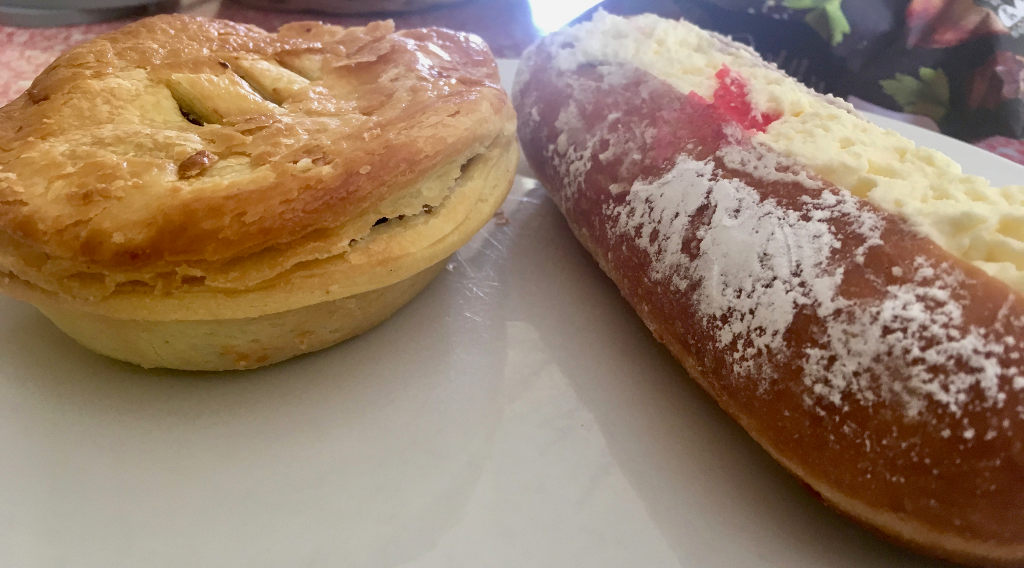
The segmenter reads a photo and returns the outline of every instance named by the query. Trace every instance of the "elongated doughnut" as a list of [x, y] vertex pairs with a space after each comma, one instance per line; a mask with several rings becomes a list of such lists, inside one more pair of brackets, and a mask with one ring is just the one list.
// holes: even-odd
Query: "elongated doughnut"
[[649, 16], [627, 19], [598, 14], [594, 20], [549, 36], [525, 53], [513, 93], [525, 155], [578, 237], [652, 331], [694, 378], [775, 458], [835, 508], [893, 538], [929, 554], [964, 562], [1014, 564], [1024, 563], [1024, 407], [1022, 271], [1024, 264], [1024, 190], [992, 187], [980, 178], [963, 175], [953, 161], [866, 122], [844, 103], [801, 86], [744, 47], [690, 25]]

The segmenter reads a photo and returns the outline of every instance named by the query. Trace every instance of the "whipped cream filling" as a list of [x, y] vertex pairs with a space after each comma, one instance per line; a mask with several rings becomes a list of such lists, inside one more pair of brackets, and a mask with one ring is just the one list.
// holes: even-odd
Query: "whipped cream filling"
[[[651, 15], [623, 18], [600, 12], [592, 20], [561, 32], [554, 59], [555, 66], [568, 72], [582, 65], [625, 64], [640, 68], [664, 80], [683, 93], [693, 93], [712, 101], [717, 86], [716, 75], [724, 66], [747, 82], [749, 99], [755, 111], [780, 117], [754, 139], [804, 166], [809, 172], [908, 220], [915, 228], [952, 254], [975, 265], [1019, 291], [1024, 291], [1024, 186], [993, 187], [983, 178], [964, 174], [959, 165], [939, 152], [918, 146], [898, 134], [881, 128], [859, 117], [850, 106], [833, 97], [814, 92], [762, 60], [753, 50], [683, 21], [668, 20]], [[606, 78], [615, 72], [605, 69]]]

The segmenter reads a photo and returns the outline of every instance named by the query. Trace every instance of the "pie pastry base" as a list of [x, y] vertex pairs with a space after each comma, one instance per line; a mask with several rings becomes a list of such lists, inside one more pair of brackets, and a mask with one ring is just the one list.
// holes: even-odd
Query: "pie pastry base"
[[410, 277], [385, 287], [339, 299], [263, 316], [236, 319], [163, 321], [117, 319], [94, 313], [54, 306], [39, 308], [55, 325], [85, 347], [103, 355], [149, 368], [163, 367], [199, 371], [241, 370], [272, 364], [302, 354], [322, 349], [367, 331], [385, 320], [414, 297], [438, 274], [446, 263], [442, 261]]

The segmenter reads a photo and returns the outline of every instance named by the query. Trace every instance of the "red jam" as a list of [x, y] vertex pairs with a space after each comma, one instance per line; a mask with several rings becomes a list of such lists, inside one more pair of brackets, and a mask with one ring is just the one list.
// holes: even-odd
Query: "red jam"
[[781, 118], [781, 114], [761, 113], [755, 112], [749, 98], [749, 92], [747, 83], [741, 76], [735, 73], [727, 66], [723, 65], [715, 76], [718, 81], [718, 85], [714, 93], [714, 99], [711, 104], [725, 117], [735, 122], [745, 129], [763, 132], [773, 122]]

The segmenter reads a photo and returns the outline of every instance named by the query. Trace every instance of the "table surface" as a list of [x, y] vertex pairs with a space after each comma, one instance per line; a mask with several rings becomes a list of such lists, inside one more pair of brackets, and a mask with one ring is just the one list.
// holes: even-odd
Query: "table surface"
[[[0, 297], [0, 473], [0, 550], [7, 566], [84, 566], [193, 565], [199, 556], [228, 565], [481, 566], [734, 566], [937, 567], [943, 565], [893, 547], [821, 506], [726, 417], [652, 340], [615, 290], [571, 238], [554, 207], [525, 171], [504, 209], [507, 224], [492, 223], [456, 255], [438, 281], [394, 320], [361, 338], [307, 357], [224, 381], [173, 372], [148, 373], [90, 354], [67, 339], [28, 306]], [[439, 24], [473, 31], [486, 39], [499, 57], [514, 58], [541, 33], [525, 0], [483, 0], [394, 18], [399, 27]], [[28, 29], [0, 27], [0, 103], [17, 96], [54, 57], [70, 46], [123, 24]], [[947, 153], [998, 184], [1016, 180], [1019, 169], [974, 148], [897, 123], [885, 125]], [[183, 2], [187, 13], [228, 18], [272, 28], [285, 21], [323, 16], [262, 11], [227, 2]], [[632, 4], [671, 15], [672, 1]], [[366, 17], [329, 19], [357, 25]]]

